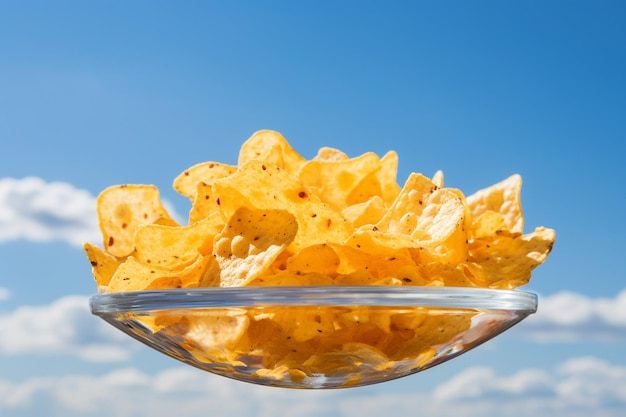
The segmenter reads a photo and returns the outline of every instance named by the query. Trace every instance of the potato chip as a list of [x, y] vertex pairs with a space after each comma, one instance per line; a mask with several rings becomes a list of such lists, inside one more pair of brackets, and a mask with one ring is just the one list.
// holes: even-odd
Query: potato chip
[[332, 247], [326, 244], [317, 244], [305, 248], [289, 257], [286, 263], [286, 272], [298, 274], [311, 273], [315, 272], [331, 276], [335, 275], [340, 262], [340, 259]]
[[381, 167], [377, 174], [382, 192], [381, 196], [385, 202], [386, 205], [391, 205], [399, 193], [401, 188], [398, 184], [397, 179], [398, 157], [397, 153], [393, 151], [389, 151], [380, 159]]
[[200, 255], [211, 255], [212, 251], [213, 238], [222, 228], [221, 222], [216, 219], [208, 217], [190, 225], [177, 227], [152, 224], [140, 225], [137, 229], [134, 237], [135, 251], [134, 256], [138, 261], [147, 265], [174, 270], [180, 270], [194, 262]]
[[89, 243], [84, 243], [83, 247], [91, 263], [94, 278], [99, 289], [104, 289], [109, 283], [112, 277], [119, 266], [120, 262], [113, 256], [103, 250], [99, 247]]
[[329, 147], [323, 147], [318, 150], [318, 152], [314, 158], [311, 159], [321, 161], [344, 161], [349, 159], [348, 155], [341, 151], [337, 149]]
[[427, 196], [426, 206], [418, 218], [416, 228], [410, 235], [417, 239], [424, 239], [423, 247], [428, 248], [432, 258], [452, 263], [458, 263], [464, 261], [467, 257], [467, 234], [465, 230], [465, 208], [460, 198], [453, 191], [446, 189], [437, 189]]
[[287, 170], [288, 172], [293, 173], [297, 172], [305, 161], [305, 159], [291, 147], [287, 141], [280, 133], [269, 130], [260, 130], [253, 134], [241, 147], [238, 160], [238, 165], [241, 166], [249, 161], [258, 160], [268, 162], [276, 165]]
[[376, 224], [376, 228], [381, 231], [404, 235], [412, 235], [417, 228], [417, 219], [424, 209], [426, 201], [429, 194], [435, 191], [436, 187], [430, 180], [421, 174], [411, 173], [393, 203], [380, 221]]
[[210, 311], [192, 312], [187, 316], [187, 330], [183, 344], [189, 353], [202, 361], [215, 361], [230, 362], [236, 360], [236, 347], [240, 345], [246, 334], [250, 320], [245, 309], [225, 308], [223, 309], [214, 309]]
[[142, 263], [130, 256], [120, 265], [111, 279], [106, 288], [106, 292], [119, 292], [158, 289], [189, 288], [198, 287], [201, 282], [209, 282], [214, 279], [205, 275], [210, 273], [215, 274], [216, 270], [210, 266], [216, 261], [210, 256], [200, 256], [193, 263], [178, 271], [173, 271], [168, 269], [151, 266]]
[[552, 249], [555, 238], [554, 230], [542, 227], [537, 227], [534, 232], [518, 236], [501, 236], [490, 239], [483, 239], [477, 240], [470, 244], [469, 250], [470, 262], [478, 265], [478, 272], [475, 267], [472, 272], [477, 275], [486, 287], [495, 288], [510, 289], [525, 285], [530, 279], [532, 270], [545, 261]]
[[340, 214], [323, 204], [319, 196], [310, 193], [306, 187], [294, 176], [277, 166], [259, 161], [250, 161], [242, 166], [232, 175], [217, 181], [213, 186], [214, 194], [218, 201], [222, 215], [227, 219], [231, 218], [236, 210], [241, 207], [246, 207], [260, 209], [273, 209], [286, 210], [295, 216], [298, 226], [298, 232], [289, 248], [294, 253], [305, 247], [317, 244], [331, 242], [342, 242], [348, 237], [351, 231], [350, 225]]
[[208, 217], [214, 217], [214, 222], [218, 222], [217, 218], [219, 217], [219, 206], [217, 200], [214, 195], [212, 185], [203, 182], [199, 182], [196, 187], [196, 193], [189, 214], [189, 219], [188, 223], [192, 224], [202, 220]]
[[[368, 190], [374, 188], [380, 194], [381, 187], [376, 175], [381, 167], [380, 159], [376, 154], [369, 152], [358, 157], [345, 160], [311, 160], [303, 164], [298, 173], [299, 179], [306, 185], [308, 190], [317, 195], [327, 204], [339, 211], [346, 206], [365, 201], [372, 196]], [[368, 181], [361, 193], [352, 194], [363, 181]]]
[[214, 255], [221, 269], [220, 286], [224, 287], [235, 286], [242, 286], [267, 270], [276, 258], [293, 240], [298, 229], [298, 225], [294, 216], [285, 210], [260, 210], [250, 209], [244, 206], [235, 211], [231, 219], [223, 230], [214, 237]]
[[174, 222], [161, 203], [158, 189], [151, 185], [122, 185], [108, 188], [101, 193], [97, 200], [97, 209], [100, 228], [103, 236], [104, 246], [107, 252], [116, 257], [126, 257], [134, 251], [134, 233], [139, 225], [154, 223], [162, 219]]
[[511, 176], [503, 181], [481, 190], [467, 197], [467, 203], [471, 212], [472, 218], [476, 219], [484, 212], [488, 210], [497, 212], [502, 214], [507, 231], [514, 234], [522, 234], [524, 225], [521, 204], [521, 192], [522, 180], [520, 175], [516, 174]]
[[385, 213], [386, 209], [383, 199], [379, 195], [374, 195], [366, 201], [349, 206], [343, 209], [341, 213], [343, 217], [350, 221], [355, 229], [356, 228], [366, 225], [373, 225], [379, 222]]
[[182, 195], [189, 197], [193, 201], [196, 199], [197, 187], [199, 183], [211, 185], [218, 179], [222, 178], [231, 174], [235, 171], [237, 167], [225, 164], [214, 162], [203, 162], [192, 167], [186, 170], [177, 177], [173, 183], [173, 188]]
[[444, 186], [444, 176], [443, 171], [439, 170], [437, 171], [436, 171], [431, 180], [435, 186], [439, 188], [443, 188]]

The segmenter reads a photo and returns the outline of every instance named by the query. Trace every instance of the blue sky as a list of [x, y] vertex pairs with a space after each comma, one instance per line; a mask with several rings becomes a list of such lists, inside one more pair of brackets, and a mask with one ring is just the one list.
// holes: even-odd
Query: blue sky
[[[313, 2], [187, 1], [0, 1], [0, 415], [9, 417], [54, 416], [264, 416], [268, 415], [335, 416], [413, 415], [416, 408], [431, 416], [622, 416], [626, 410], [626, 277], [622, 263], [626, 247], [624, 142], [626, 138], [626, 6], [620, 1], [317, 1]], [[335, 147], [352, 156], [395, 149], [400, 157], [398, 176], [401, 181], [411, 172], [445, 171], [446, 183], [470, 193], [519, 172], [524, 180], [522, 196], [527, 229], [544, 224], [557, 230], [557, 243], [546, 264], [538, 268], [526, 289], [541, 295], [538, 313], [498, 338], [450, 362], [414, 376], [364, 388], [324, 392], [297, 392], [246, 385], [190, 369], [134, 342], [89, 314], [86, 299], [96, 291], [80, 241], [99, 241], [94, 212], [96, 194], [111, 184], [148, 183], [157, 185], [176, 213], [183, 218], [189, 206], [171, 187], [172, 179], [187, 167], [206, 160], [235, 163], [240, 144], [256, 130], [268, 128], [280, 131], [303, 156], [312, 157], [321, 146]]]

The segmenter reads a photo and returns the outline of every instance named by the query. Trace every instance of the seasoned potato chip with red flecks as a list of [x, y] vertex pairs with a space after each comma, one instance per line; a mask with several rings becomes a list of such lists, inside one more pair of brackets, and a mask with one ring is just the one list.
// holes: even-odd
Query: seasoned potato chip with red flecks
[[217, 181], [213, 187], [214, 194], [218, 202], [223, 218], [230, 219], [238, 208], [245, 207], [266, 210], [272, 209], [285, 210], [295, 216], [298, 226], [298, 232], [289, 248], [294, 253], [305, 247], [317, 244], [331, 242], [342, 242], [350, 235], [351, 226], [341, 215], [323, 203], [318, 195], [311, 194], [298, 178], [278, 166], [260, 161], [250, 161], [242, 166], [232, 175]]
[[196, 198], [197, 188], [199, 183], [204, 183], [210, 185], [218, 179], [222, 178], [231, 174], [235, 171], [237, 167], [225, 164], [214, 162], [203, 162], [187, 169], [176, 178], [173, 183], [174, 189], [182, 195], [189, 197], [193, 203]]
[[[215, 280], [215, 275], [219, 272], [212, 266], [216, 262], [212, 256], [200, 256], [191, 264], [180, 270], [171, 270], [147, 265], [130, 256], [119, 266], [107, 286], [106, 292], [120, 292], [144, 290], [159, 289], [190, 288], [199, 287], [202, 282], [211, 282]], [[207, 274], [212, 274], [212, 277], [207, 277]]]
[[554, 230], [542, 227], [537, 227], [534, 232], [518, 236], [510, 236], [506, 235], [474, 240], [469, 246], [469, 252], [470, 270], [476, 277], [478, 283], [482, 286], [491, 288], [512, 289], [527, 284], [531, 276], [531, 272], [539, 265], [543, 263], [551, 251], [555, 238]]
[[280, 133], [269, 130], [261, 130], [254, 133], [241, 147], [238, 160], [238, 165], [242, 167], [247, 161], [258, 160], [268, 162], [276, 165], [292, 173], [297, 172], [306, 160], [299, 153], [295, 151], [287, 141]]
[[84, 243], [83, 247], [92, 266], [92, 271], [97, 285], [99, 289], [104, 289], [108, 284], [120, 263], [118, 259], [106, 252], [99, 247], [89, 243]]
[[212, 254], [213, 238], [223, 227], [219, 218], [208, 217], [202, 220], [187, 226], [166, 226], [154, 224], [141, 225], [137, 228], [134, 239], [135, 249], [134, 257], [140, 262], [150, 266], [175, 270], [180, 270], [194, 262], [199, 256]]
[[285, 250], [293, 240], [298, 229], [296, 218], [290, 213], [284, 210], [262, 210], [250, 209], [244, 206], [235, 211], [231, 219], [220, 233], [214, 236], [214, 255], [220, 267], [220, 287], [243, 286], [269, 269], [271, 265], [281, 252]]
[[[298, 176], [302, 183], [306, 185], [307, 189], [319, 196], [326, 203], [338, 211], [350, 205], [365, 201], [373, 195], [381, 195], [380, 182], [377, 175], [381, 168], [380, 158], [375, 154], [370, 152], [357, 157], [344, 160], [311, 160], [303, 164], [298, 172]], [[360, 192], [356, 189], [362, 185]]]
[[152, 185], [121, 185], [107, 188], [99, 196], [97, 200], [97, 209], [99, 224], [104, 240], [104, 247], [107, 252], [117, 257], [124, 257], [130, 255], [134, 250], [134, 235], [138, 226], [163, 221], [169, 224], [176, 224], [163, 206], [157, 188]]

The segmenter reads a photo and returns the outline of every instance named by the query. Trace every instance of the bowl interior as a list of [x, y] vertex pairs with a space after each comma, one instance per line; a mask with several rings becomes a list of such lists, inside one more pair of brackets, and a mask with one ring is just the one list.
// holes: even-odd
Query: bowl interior
[[449, 360], [489, 340], [536, 311], [537, 297], [526, 292], [467, 288], [430, 287], [243, 287], [98, 294], [90, 299], [92, 312], [122, 331], [151, 347], [182, 362], [215, 374], [251, 383], [288, 388], [341, 388], [367, 385], [382, 382], [416, 373]]

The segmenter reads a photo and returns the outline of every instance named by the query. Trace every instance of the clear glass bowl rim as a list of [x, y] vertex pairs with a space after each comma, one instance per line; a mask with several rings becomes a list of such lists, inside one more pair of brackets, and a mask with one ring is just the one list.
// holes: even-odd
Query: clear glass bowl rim
[[159, 310], [198, 309], [236, 307], [242, 308], [268, 306], [369, 306], [392, 307], [430, 307], [516, 311], [531, 314], [537, 310], [537, 296], [533, 293], [517, 290], [507, 290], [463, 287], [330, 286], [261, 286], [251, 287], [200, 288], [134, 291], [130, 292], [102, 293], [91, 296], [89, 301], [91, 312], [97, 315], [116, 313], [141, 312]]

